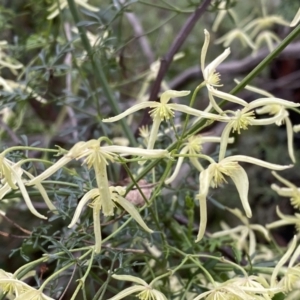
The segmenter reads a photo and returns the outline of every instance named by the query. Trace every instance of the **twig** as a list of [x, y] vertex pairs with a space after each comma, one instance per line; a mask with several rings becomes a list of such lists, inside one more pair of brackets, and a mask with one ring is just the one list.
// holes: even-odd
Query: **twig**
[[[232, 61], [220, 64], [218, 67], [218, 72], [223, 73], [237, 74], [242, 73], [246, 73], [254, 67], [264, 58], [268, 55], [269, 51], [266, 47], [257, 52], [257, 55], [253, 56], [248, 56], [244, 59]], [[196, 79], [201, 78], [202, 74], [199, 66], [195, 66], [187, 69], [179, 75], [174, 78], [169, 84], [172, 89], [177, 89], [184, 84], [189, 81]], [[279, 57], [288, 58], [292, 57], [295, 58], [300, 58], [300, 42], [296, 42], [287, 46], [281, 53]]]
[[134, 31], [135, 37], [138, 41], [143, 52], [148, 61], [149, 65], [154, 61], [154, 55], [148, 40], [146, 36], [144, 35], [144, 31], [142, 26], [139, 20], [134, 13], [130, 12], [125, 14]]
[[58, 300], [62, 300], [70, 285], [72, 281], [76, 271], [76, 266], [78, 265], [74, 264], [74, 268], [73, 270], [70, 278], [67, 285], [66, 286], [63, 292]]
[[[74, 111], [72, 107], [68, 106], [66, 108], [71, 124], [73, 127], [72, 136], [73, 134], [73, 138], [76, 142], [78, 139], [78, 132], [75, 128], [78, 126]], [[72, 93], [72, 73], [71, 71], [66, 74], [66, 89], [67, 95], [71, 95]], [[72, 38], [70, 24], [66, 22], [64, 25], [65, 32], [68, 42], [71, 43]], [[71, 70], [72, 66], [72, 55], [69, 51], [66, 55], [64, 62]]]
[[23, 228], [19, 225], [13, 221], [5, 215], [1, 213], [0, 215], [8, 222], [23, 232], [29, 235], [33, 234], [32, 233], [32, 232], [28, 230]]
[[15, 144], [21, 144], [21, 141], [12, 129], [4, 122], [0, 119], [0, 125], [9, 135]]
[[[161, 60], [160, 68], [157, 76], [152, 86], [150, 93], [149, 101], [156, 101], [160, 90], [161, 83], [172, 61], [174, 56], [178, 51], [194, 27], [196, 23], [206, 10], [212, 0], [204, 0], [203, 2], [187, 20], [176, 37], [168, 52]], [[146, 125], [150, 122], [149, 110], [146, 109], [142, 120], [139, 126], [140, 128], [142, 125]], [[136, 133], [138, 135], [138, 129]]]

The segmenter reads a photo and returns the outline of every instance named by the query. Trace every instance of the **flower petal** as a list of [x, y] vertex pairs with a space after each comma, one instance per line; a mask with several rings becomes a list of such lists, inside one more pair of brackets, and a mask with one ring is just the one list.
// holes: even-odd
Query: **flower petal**
[[200, 173], [199, 180], [200, 183], [199, 194], [195, 196], [197, 197], [195, 198], [199, 200], [200, 214], [200, 221], [198, 233], [197, 238], [195, 242], [199, 242], [203, 237], [204, 236], [207, 222], [207, 206], [206, 199], [209, 189], [211, 180], [212, 180], [213, 175], [213, 171], [215, 166], [211, 164], [207, 169]]
[[[130, 295], [135, 293], [144, 291], [145, 289], [145, 287], [143, 286], [137, 286], [137, 285], [125, 289], [120, 292], [120, 293], [113, 297], [108, 299], [109, 300], [119, 300], [124, 298]], [[122, 275], [125, 276], [130, 276], [128, 275]], [[131, 277], [133, 277], [132, 275]]]
[[90, 200], [94, 198], [99, 196], [99, 189], [95, 188], [91, 190], [84, 195], [78, 204], [74, 214], [71, 222], [68, 226], [68, 228], [70, 228], [74, 226], [79, 218], [83, 208], [86, 203]]
[[252, 217], [252, 214], [248, 199], [249, 183], [248, 177], [246, 172], [240, 165], [236, 165], [236, 169], [232, 170], [232, 171], [229, 176], [230, 176], [234, 183], [237, 189], [244, 209], [247, 217], [250, 218]]
[[123, 281], [128, 281], [136, 283], [141, 285], [145, 287], [149, 286], [148, 285], [148, 283], [142, 279], [138, 277], [130, 275], [120, 275], [114, 274], [111, 276], [115, 279]]
[[190, 91], [180, 91], [172, 90], [168, 90], [164, 92], [163, 92], [160, 97], [160, 102], [166, 104], [171, 98], [182, 97], [186, 96], [190, 94]]
[[102, 122], [107, 123], [114, 122], [119, 120], [133, 113], [142, 109], [149, 108], [147, 107], [153, 108], [151, 107], [156, 107], [160, 104], [157, 102], [152, 101], [148, 101], [146, 102], [142, 102], [137, 104], [126, 110], [122, 113], [116, 116], [108, 118], [102, 120]]
[[124, 198], [119, 195], [117, 195], [116, 199], [117, 203], [121, 205], [131, 216], [146, 232], [153, 233], [153, 230], [150, 229], [143, 220], [139, 213], [135, 207], [134, 205]]
[[232, 162], [236, 161], [245, 162], [253, 164], [267, 168], [273, 170], [284, 170], [293, 167], [293, 165], [281, 165], [269, 163], [259, 159], [247, 156], [241, 155], [232, 155], [234, 156], [230, 156], [223, 159], [223, 161]]

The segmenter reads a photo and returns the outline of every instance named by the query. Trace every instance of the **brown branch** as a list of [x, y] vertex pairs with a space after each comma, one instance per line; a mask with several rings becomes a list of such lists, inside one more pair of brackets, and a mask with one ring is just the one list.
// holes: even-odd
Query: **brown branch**
[[[204, 0], [198, 7], [195, 11], [187, 20], [179, 32], [169, 50], [161, 60], [160, 67], [158, 74], [151, 88], [150, 93], [149, 101], [157, 101], [159, 90], [160, 92], [161, 83], [172, 62], [174, 56], [178, 51], [194, 27], [199, 18], [203, 15], [207, 8], [210, 4], [212, 0]], [[143, 118], [139, 126], [146, 125], [150, 122], [149, 109], [145, 109], [144, 112]], [[138, 128], [134, 134], [137, 135], [138, 133]]]
[[[236, 60], [223, 63], [218, 66], [218, 72], [223, 73], [237, 74], [249, 72], [251, 70], [256, 66], [268, 55], [269, 51], [267, 48], [262, 48], [264, 49], [259, 50], [255, 56], [250, 55], [245, 58], [240, 60]], [[169, 81], [169, 86], [173, 89], [177, 89], [188, 82], [194, 80], [202, 78], [202, 74], [199, 66], [189, 68], [177, 76], [170, 82]], [[282, 58], [286, 58], [291, 57], [296, 58], [300, 58], [300, 42], [296, 42], [287, 46], [281, 53], [279, 57]]]

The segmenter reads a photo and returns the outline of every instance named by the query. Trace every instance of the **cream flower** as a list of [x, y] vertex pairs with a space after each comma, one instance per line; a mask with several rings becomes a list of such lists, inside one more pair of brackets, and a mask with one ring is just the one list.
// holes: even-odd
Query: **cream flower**
[[[300, 264], [294, 265], [298, 259], [300, 254], [300, 244], [296, 250], [297, 242], [297, 238], [295, 235], [289, 247], [286, 252], [283, 256], [278, 262], [273, 271], [271, 278], [271, 287], [275, 287], [278, 286], [285, 293], [292, 291], [296, 288], [296, 284], [300, 281]], [[277, 277], [280, 272], [284, 274], [280, 281], [277, 281]], [[290, 260], [287, 268], [283, 267], [286, 262], [287, 262], [290, 257]], [[293, 251], [295, 253], [292, 255]]]
[[295, 213], [294, 216], [282, 214], [278, 206], [277, 205], [276, 210], [277, 214], [281, 220], [276, 221], [272, 223], [266, 225], [266, 228], [271, 229], [283, 226], [290, 225], [295, 225], [296, 228], [299, 233], [300, 231], [300, 215], [299, 213]]
[[[299, 104], [293, 102], [278, 98], [272, 97], [274, 98], [260, 98], [255, 100], [244, 106], [244, 108], [240, 110], [232, 111], [229, 110], [225, 112], [228, 116], [222, 118], [227, 118], [227, 124], [224, 129], [221, 136], [221, 142], [219, 154], [219, 160], [223, 159], [225, 156], [227, 145], [228, 138], [231, 131], [235, 132], [236, 130], [239, 135], [242, 130], [246, 130], [250, 126], [261, 126], [273, 124], [282, 121], [283, 115], [282, 109], [286, 108], [291, 107], [296, 107], [300, 106]], [[255, 119], [255, 111], [259, 107], [273, 107], [278, 105], [282, 108], [275, 113], [272, 117], [259, 119]]]
[[[49, 20], [54, 18], [59, 15], [60, 11], [64, 9], [68, 6], [68, 1], [66, 0], [56, 0], [53, 5], [47, 9], [50, 13], [47, 18]], [[77, 5], [81, 6], [86, 9], [92, 11], [96, 12], [99, 11], [99, 8], [92, 6], [87, 3], [89, 1], [87, 0], [74, 0]]]
[[250, 37], [243, 29], [239, 28], [235, 28], [227, 33], [223, 36], [219, 38], [215, 41], [215, 44], [219, 44], [223, 43], [224, 48], [225, 47], [228, 47], [234, 40], [239, 39], [241, 43], [243, 46], [244, 47], [248, 46], [254, 50], [256, 47], [254, 44], [254, 43]]
[[225, 49], [225, 51], [209, 64], [205, 68], [205, 60], [210, 40], [210, 36], [209, 32], [205, 28], [204, 32], [205, 36], [205, 40], [201, 52], [201, 56], [200, 60], [201, 70], [203, 74], [205, 86], [207, 87], [210, 104], [220, 115], [224, 114], [223, 110], [219, 107], [214, 98], [214, 96], [235, 103], [245, 106], [249, 103], [233, 95], [217, 90], [215, 87], [219, 87], [223, 85], [220, 84], [220, 74], [216, 72], [216, 69], [220, 63], [221, 63], [227, 58], [230, 53], [230, 48]]
[[292, 165], [284, 166], [273, 164], [251, 157], [240, 155], [226, 157], [217, 163], [215, 161], [209, 165], [208, 168], [201, 172], [199, 178], [200, 187], [199, 188], [199, 193], [195, 196], [199, 200], [200, 212], [200, 220], [199, 231], [197, 237], [196, 242], [200, 241], [203, 237], [205, 232], [207, 220], [207, 213], [206, 200], [210, 187], [217, 187], [221, 184], [227, 182], [224, 176], [229, 176], [233, 181], [237, 189], [245, 212], [247, 217], [250, 218], [252, 214], [248, 199], [249, 180], [245, 170], [240, 166], [238, 162], [245, 162], [255, 164], [273, 170], [283, 170], [292, 167]]
[[[33, 205], [25, 186], [27, 183], [22, 177], [23, 173], [32, 178], [32, 175], [21, 168], [23, 161], [19, 161], [18, 163], [14, 163], [7, 159], [2, 155], [0, 153], [0, 175], [1, 179], [0, 192], [0, 199], [4, 198], [6, 194], [12, 190], [19, 189], [27, 206], [31, 213], [38, 217], [43, 219], [47, 219], [47, 217], [37, 212]], [[48, 197], [46, 192], [41, 184], [37, 183], [35, 186], [40, 192], [45, 202], [50, 210], [55, 211], [56, 209]]]
[[107, 300], [117, 300], [122, 299], [132, 294], [139, 293], [137, 297], [142, 300], [167, 300], [166, 296], [164, 294], [157, 290], [153, 288], [154, 283], [162, 276], [156, 278], [149, 284], [142, 279], [141, 278], [129, 275], [115, 275], [116, 274], [112, 275], [112, 277], [118, 280], [127, 281], [133, 282], [138, 284], [131, 287], [125, 289], [115, 296]]
[[299, 23], [300, 19], [300, 8], [299, 8], [294, 18], [290, 24], [290, 27], [294, 27], [295, 26]]
[[96, 180], [99, 191], [101, 194], [103, 214], [107, 216], [112, 215], [114, 206], [110, 198], [111, 198], [106, 168], [108, 164], [108, 161], [114, 162], [118, 157], [117, 153], [124, 155], [135, 155], [142, 156], [148, 159], [164, 157], [169, 157], [169, 154], [167, 150], [147, 150], [139, 148], [134, 148], [122, 146], [100, 146], [101, 141], [105, 138], [100, 138], [97, 140], [93, 139], [86, 142], [78, 142], [60, 159], [53, 165], [38, 176], [28, 182], [27, 185], [35, 185], [41, 182], [56, 172], [72, 160], [74, 159], [78, 160], [85, 157], [83, 163], [87, 164], [88, 168], [93, 168], [95, 171]]
[[139, 103], [128, 109], [124, 112], [114, 117], [109, 118], [101, 120], [104, 122], [114, 122], [119, 120], [139, 110], [147, 108], [152, 108], [150, 114], [153, 120], [153, 123], [147, 147], [147, 149], [153, 149], [158, 133], [160, 124], [164, 120], [168, 120], [174, 117], [174, 111], [177, 111], [199, 117], [209, 118], [213, 120], [219, 120], [223, 118], [217, 115], [204, 112], [190, 107], [185, 105], [174, 103], [168, 103], [171, 98], [177, 97], [181, 97], [189, 95], [191, 91], [181, 91], [169, 90], [161, 94], [160, 102], [151, 101]]
[[[289, 155], [293, 163], [295, 163], [295, 159], [293, 145], [293, 131], [292, 124], [289, 118], [289, 113], [287, 109], [285, 108], [292, 107], [283, 103], [273, 103], [267, 104], [258, 109], [256, 109], [256, 113], [259, 114], [267, 114], [275, 116], [278, 116], [278, 120], [274, 123], [279, 126], [285, 123], [287, 132], [288, 150]], [[277, 99], [272, 94], [262, 89], [249, 85], [248, 85], [244, 87], [246, 89], [264, 96], [269, 98], [270, 99]], [[235, 82], [239, 83], [236, 79]]]
[[283, 16], [275, 15], [268, 15], [270, 16], [266, 16], [258, 18], [257, 18], [252, 21], [245, 26], [245, 31], [251, 31], [250, 35], [253, 37], [257, 35], [261, 30], [269, 28], [276, 24], [285, 26], [289, 26], [290, 24], [281, 17]]
[[[210, 235], [211, 237], [216, 238], [229, 235], [234, 240], [237, 242], [237, 248], [240, 250], [246, 250], [250, 257], [256, 252], [256, 240], [255, 231], [260, 232], [268, 242], [270, 240], [268, 232], [262, 225], [256, 224], [251, 224], [238, 208], [233, 209], [225, 208], [238, 218], [239, 218], [243, 225], [238, 225], [237, 227], [233, 228], [228, 227], [228, 225], [221, 221], [222, 231], [216, 232]], [[247, 237], [249, 237], [249, 242], [248, 244]]]
[[74, 226], [78, 220], [82, 211], [84, 206], [86, 205], [88, 201], [93, 200], [89, 205], [93, 210], [94, 231], [95, 239], [95, 252], [100, 254], [101, 248], [101, 235], [100, 212], [103, 205], [108, 206], [107, 201], [110, 207], [115, 207], [115, 203], [119, 204], [123, 208], [127, 211], [136, 222], [147, 232], [152, 233], [153, 231], [147, 226], [134, 206], [134, 205], [124, 198], [123, 196], [126, 192], [126, 189], [120, 186], [115, 187], [111, 186], [109, 189], [109, 194], [108, 198], [103, 198], [101, 191], [97, 188], [91, 190], [84, 195], [80, 201], [76, 209], [73, 217], [71, 222], [68, 227], [70, 228]]
[[261, 32], [260, 32], [255, 39], [255, 48], [253, 52], [254, 56], [256, 53], [256, 49], [259, 49], [263, 43], [267, 43], [266, 44], [270, 52], [272, 52], [275, 48], [276, 45], [281, 42], [280, 38], [274, 33], [269, 30], [265, 30]]
[[286, 187], [282, 188], [275, 184], [272, 184], [271, 187], [274, 191], [276, 191], [278, 195], [285, 197], [289, 197], [291, 202], [291, 205], [296, 209], [300, 209], [300, 188], [298, 188], [293, 184], [279, 175], [275, 172], [272, 172], [273, 175], [282, 183], [286, 185]]
[[[184, 147], [180, 151], [179, 155], [190, 155], [189, 159], [192, 165], [200, 172], [204, 170], [202, 166], [199, 161], [197, 156], [201, 156], [202, 146], [203, 143], [208, 143], [206, 142], [214, 143], [218, 143], [221, 141], [220, 137], [208, 136], [196, 135], [189, 138], [188, 137], [188, 141], [183, 144]], [[176, 178], [179, 173], [181, 167], [185, 156], [180, 156], [177, 161], [177, 163], [173, 173], [167, 180], [166, 178], [165, 184], [169, 184]], [[230, 138], [228, 142], [233, 144], [234, 139]]]

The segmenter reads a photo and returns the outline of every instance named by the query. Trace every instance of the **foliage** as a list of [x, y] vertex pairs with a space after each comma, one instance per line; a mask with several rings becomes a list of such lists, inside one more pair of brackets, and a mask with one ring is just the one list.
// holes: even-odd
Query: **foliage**
[[[62, 0], [8, 1], [0, 6], [0, 130], [1, 142], [0, 165], [0, 202], [3, 244], [0, 277], [1, 299], [133, 299], [137, 296], [141, 299], [296, 299], [300, 278], [299, 260], [300, 190], [294, 170], [299, 155], [295, 145], [299, 126], [292, 118], [299, 113], [298, 88], [293, 86], [293, 76], [275, 81], [276, 56], [289, 57], [289, 64], [299, 64], [299, 43], [295, 42], [300, 30], [300, 8], [296, 1], [248, 1], [227, 0], [177, 1], [116, 0], [112, 1]], [[276, 205], [280, 196], [290, 198], [291, 204]], [[293, 228], [287, 236], [284, 228]], [[12, 264], [5, 263], [8, 256]]]

